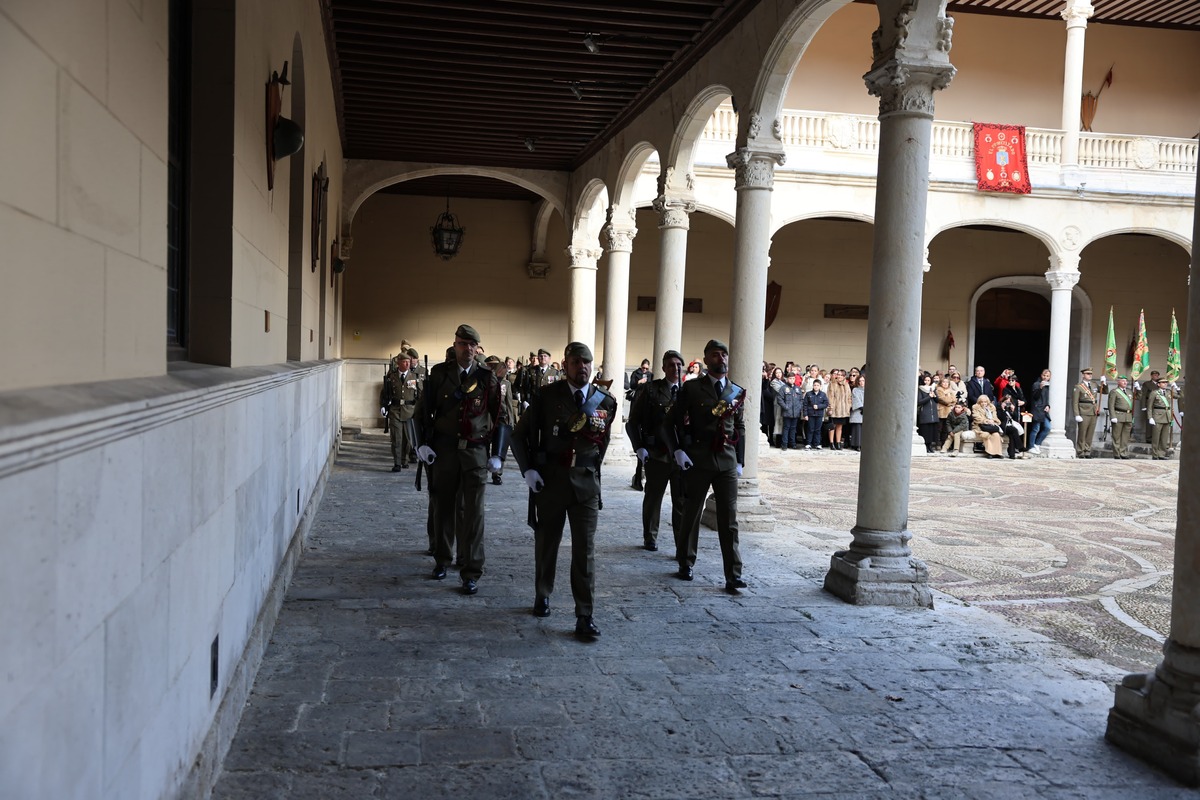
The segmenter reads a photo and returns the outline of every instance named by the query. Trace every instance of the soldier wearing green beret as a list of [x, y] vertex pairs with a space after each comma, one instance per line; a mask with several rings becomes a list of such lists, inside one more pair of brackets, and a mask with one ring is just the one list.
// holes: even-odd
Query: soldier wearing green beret
[[670, 424], [666, 426], [675, 461], [684, 472], [686, 499], [682, 525], [675, 530], [678, 578], [692, 580], [698, 545], [699, 525], [708, 489], [712, 488], [715, 496], [718, 528], [727, 591], [734, 592], [745, 587], [739, 550], [737, 514], [737, 478], [741, 475], [745, 457], [743, 408], [746, 397], [745, 390], [728, 379], [729, 354], [727, 345], [716, 339], [707, 342], [704, 352], [707, 375], [683, 384], [672, 410]]
[[524, 381], [521, 390], [521, 400], [528, 404], [538, 389], [563, 378], [563, 372], [551, 365], [551, 353], [544, 349], [538, 349], [536, 356], [536, 361], [531, 363], [523, 372]]
[[682, 527], [684, 503], [684, 485], [683, 474], [674, 460], [663, 429], [666, 425], [680, 389], [684, 364], [682, 354], [671, 349], [663, 355], [662, 366], [665, 377], [641, 384], [634, 397], [626, 423], [629, 440], [645, 470], [644, 496], [642, 506], [644, 549], [656, 552], [663, 496], [669, 484], [671, 492], [671, 525], [677, 536]]
[[431, 368], [417, 413], [418, 456], [431, 467], [431, 489], [436, 507], [434, 526], [435, 545], [433, 579], [443, 579], [452, 558], [452, 546], [456, 543], [460, 564], [460, 576], [465, 594], [475, 594], [484, 567], [484, 490], [488, 471], [495, 472], [502, 466], [499, 454], [507, 443], [493, 433], [506, 430], [498, 378], [474, 359], [480, 338], [473, 327], [463, 324], [456, 329], [453, 347], [454, 358]]
[[589, 346], [574, 341], [565, 348], [565, 377], [536, 390], [515, 428], [512, 441], [513, 453], [530, 489], [535, 513], [530, 515], [535, 537], [535, 589], [534, 616], [543, 617], [550, 615], [549, 599], [554, 587], [558, 551], [565, 523], [569, 522], [571, 533], [570, 585], [575, 603], [576, 637], [588, 641], [601, 634], [594, 622], [594, 537], [598, 519], [601, 485], [600, 469], [609, 441], [617, 407], [615, 398], [598, 385], [590, 383], [593, 358]]

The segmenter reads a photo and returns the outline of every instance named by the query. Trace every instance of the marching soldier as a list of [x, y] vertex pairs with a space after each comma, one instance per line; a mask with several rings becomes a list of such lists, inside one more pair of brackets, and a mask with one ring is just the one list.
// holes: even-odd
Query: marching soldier
[[463, 593], [474, 595], [484, 567], [484, 488], [488, 472], [500, 470], [500, 454], [506, 445], [504, 440], [507, 419], [502, 408], [499, 381], [491, 371], [481, 367], [474, 357], [480, 337], [473, 327], [463, 324], [456, 329], [453, 348], [454, 358], [431, 368], [417, 411], [418, 456], [431, 467], [431, 489], [436, 506], [434, 530], [435, 542], [435, 565], [431, 577], [438, 580], [445, 578], [452, 556], [452, 537], [457, 546]]
[[629, 412], [626, 427], [630, 442], [645, 470], [645, 493], [642, 505], [644, 549], [656, 552], [663, 496], [668, 484], [671, 491], [671, 525], [677, 536], [681, 529], [684, 504], [684, 488], [683, 473], [675, 463], [663, 432], [680, 388], [684, 364], [682, 354], [671, 349], [663, 355], [662, 364], [665, 377], [640, 384]]
[[1168, 390], [1168, 380], [1164, 377], [1159, 377], [1155, 387], [1149, 395], [1147, 408], [1148, 418], [1148, 426], [1151, 432], [1152, 460], [1164, 460], [1168, 458], [1168, 452], [1171, 448], [1173, 436], [1172, 419], [1172, 405]]
[[[513, 424], [520, 417], [508, 363], [511, 359], [502, 361], [497, 355], [491, 355], [486, 360], [486, 364], [498, 378], [501, 395], [501, 401], [505, 418]], [[498, 454], [501, 460], [501, 469], [494, 472], [492, 476], [492, 484], [497, 485], [502, 485], [503, 464], [506, 458], [506, 452], [502, 451]]]
[[1086, 368], [1081, 371], [1081, 380], [1073, 389], [1072, 404], [1077, 425], [1076, 454], [1078, 458], [1092, 458], [1092, 444], [1099, 408], [1099, 402], [1096, 394], [1091, 385], [1093, 373], [1092, 368]]
[[744, 459], [744, 431], [743, 408], [746, 390], [728, 380], [728, 346], [718, 340], [711, 340], [705, 346], [704, 359], [708, 374], [683, 384], [673, 407], [669, 424], [665, 426], [675, 461], [684, 472], [686, 500], [682, 523], [675, 531], [678, 578], [691, 581], [697, 552], [699, 525], [708, 489], [712, 487], [716, 501], [718, 532], [724, 568], [726, 590], [732, 592], [745, 587], [739, 550], [737, 515], [737, 478], [741, 475]]
[[533, 520], [535, 540], [535, 596], [533, 615], [544, 618], [550, 614], [549, 599], [554, 587], [557, 557], [565, 523], [569, 521], [571, 533], [570, 579], [576, 617], [575, 636], [590, 641], [601, 633], [593, 621], [594, 599], [594, 538], [600, 502], [600, 467], [606, 451], [616, 413], [616, 400], [602, 388], [589, 382], [593, 358], [589, 346], [575, 341], [567, 346], [564, 360], [565, 376], [533, 394], [531, 402], [517, 424], [512, 439], [512, 451], [532, 493], [537, 518]]
[[536, 363], [532, 363], [525, 371], [527, 375], [522, 395], [522, 400], [528, 403], [540, 388], [563, 378], [562, 372], [551, 365], [551, 355], [546, 349], [538, 349], [536, 357]]
[[388, 417], [392, 452], [394, 464], [391, 472], [398, 472], [408, 467], [410, 453], [414, 447], [413, 427], [412, 422], [421, 391], [419, 379], [412, 367], [412, 362], [408, 353], [403, 351], [392, 359], [392, 367], [385, 379], [381, 397], [381, 415]]
[[1135, 401], [1127, 385], [1128, 381], [1125, 375], [1120, 375], [1117, 380], [1117, 387], [1108, 389], [1108, 412], [1111, 425], [1113, 454], [1113, 459], [1129, 459], [1128, 448], [1135, 407]]

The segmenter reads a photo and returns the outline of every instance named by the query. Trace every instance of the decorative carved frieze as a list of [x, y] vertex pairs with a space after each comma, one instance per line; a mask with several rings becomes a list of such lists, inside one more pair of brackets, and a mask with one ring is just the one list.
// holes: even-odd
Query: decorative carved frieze
[[740, 148], [726, 157], [727, 165], [735, 171], [735, 189], [740, 190], [744, 188], [773, 189], [774, 168], [786, 161], [783, 153], [756, 151], [749, 148]]
[[1082, 232], [1077, 226], [1069, 225], [1063, 228], [1059, 241], [1060, 245], [1067, 251], [1074, 251], [1079, 249], [1082, 238]]

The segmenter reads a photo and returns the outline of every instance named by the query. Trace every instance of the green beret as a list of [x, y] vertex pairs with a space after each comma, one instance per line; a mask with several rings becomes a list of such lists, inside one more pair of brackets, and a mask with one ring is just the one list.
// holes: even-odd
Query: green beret
[[673, 350], [667, 350], [663, 355], [663, 361], [673, 358], [677, 358], [681, 362], [686, 363], [686, 361], [683, 357], [679, 351]]
[[704, 353], [715, 349], [724, 351], [727, 355], [729, 352], [728, 346], [724, 342], [714, 339], [710, 339], [704, 348]]
[[593, 362], [593, 355], [590, 349], [587, 345], [580, 342], [572, 342], [567, 345], [564, 353], [564, 357], [568, 358], [573, 356], [582, 358], [584, 361]]
[[545, 355], [547, 356], [551, 356], [551, 353], [547, 350], [540, 348], [539, 348], [537, 352], [537, 356]]
[[455, 336], [458, 338], [471, 341], [477, 344], [481, 341], [477, 331], [469, 325], [462, 324], [455, 330]]
[[406, 352], [408, 356], [414, 360], [418, 358], [418, 352], [415, 348], [409, 347]]
[[489, 355], [485, 360], [485, 364], [497, 364], [502, 363], [502, 360], [496, 355]]

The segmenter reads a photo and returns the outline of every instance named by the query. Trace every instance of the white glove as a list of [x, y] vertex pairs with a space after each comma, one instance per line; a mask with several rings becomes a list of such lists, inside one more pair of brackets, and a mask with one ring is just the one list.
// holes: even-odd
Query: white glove
[[645, 463], [648, 458], [648, 450], [645, 448], [638, 448], [636, 452], [637, 457], [641, 462]]
[[502, 463], [499, 457], [493, 456], [488, 459], [487, 466], [488, 471], [494, 474], [499, 473], [502, 468]]
[[386, 417], [388, 412], [386, 407], [381, 407], [380, 411], [381, 415], [381, 417]]
[[1172, 390], [1176, 391], [1180, 390], [1176, 382], [1171, 382], [1169, 385]]
[[432, 465], [436, 458], [436, 453], [427, 445], [422, 445], [417, 450], [418, 459], [419, 458], [428, 465]]
[[1136, 381], [1134, 381], [1133, 386], [1136, 391], [1140, 391], [1141, 387], [1141, 386], [1140, 382]]
[[1081, 423], [1083, 420], [1082, 416], [1080, 416], [1076, 415], [1075, 420], [1077, 423]]
[[1099, 380], [1100, 384], [1106, 384], [1107, 382], [1106, 375], [1102, 374]]
[[538, 471], [534, 469], [529, 469], [524, 474], [524, 478], [528, 486], [532, 492], [537, 493], [541, 491], [544, 486], [544, 482]]
[[743, 472], [743, 465], [741, 464], [737, 464], [736, 467], [737, 474], [739, 477], [742, 476]]
[[684, 450], [681, 449], [674, 452], [674, 458], [677, 464], [681, 469], [686, 470], [693, 466], [693, 462]]
[[1152, 418], [1151, 417], [1148, 421], [1150, 425], [1154, 425], [1158, 424], [1155, 422], [1157, 421]]

